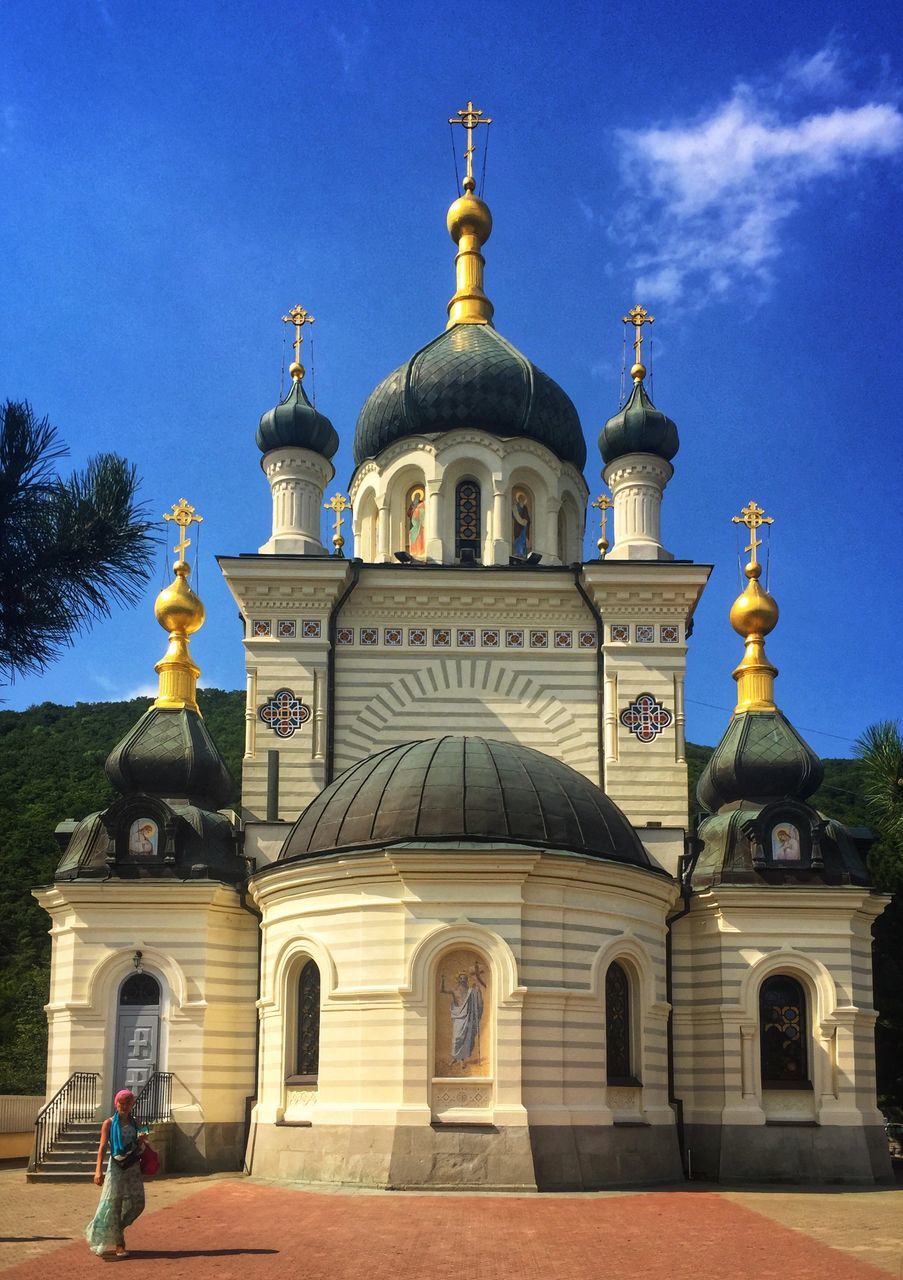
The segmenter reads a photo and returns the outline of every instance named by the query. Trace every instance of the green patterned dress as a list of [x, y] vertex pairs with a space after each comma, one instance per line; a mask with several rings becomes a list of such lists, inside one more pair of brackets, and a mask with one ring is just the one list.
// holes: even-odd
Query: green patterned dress
[[[122, 1169], [113, 1159], [109, 1158], [100, 1201], [94, 1217], [86, 1229], [86, 1238], [91, 1251], [99, 1255], [124, 1245], [124, 1232], [143, 1212], [145, 1205], [144, 1184], [140, 1166], [137, 1162], [128, 1169]], [[127, 1122], [121, 1125], [122, 1141], [129, 1143], [137, 1141], [137, 1130], [133, 1123]]]

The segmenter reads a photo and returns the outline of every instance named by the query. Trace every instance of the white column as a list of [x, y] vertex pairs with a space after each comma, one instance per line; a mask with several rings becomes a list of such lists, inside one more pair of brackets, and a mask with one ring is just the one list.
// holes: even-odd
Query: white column
[[450, 562], [453, 558], [453, 549], [446, 557], [445, 548], [440, 533], [440, 514], [442, 490], [442, 482], [438, 480], [427, 480], [426, 485], [426, 556], [427, 560], [438, 563]]
[[506, 522], [506, 502], [507, 494], [504, 488], [494, 487], [492, 497], [492, 563], [507, 565], [511, 553], [510, 530], [510, 519]]
[[614, 544], [607, 559], [651, 560], [673, 559], [673, 555], [663, 548], [660, 535], [660, 511], [663, 491], [674, 472], [670, 463], [653, 455], [635, 453], [616, 459], [605, 468], [602, 477], [611, 490], [614, 504]]
[[377, 562], [384, 563], [390, 560], [389, 541], [389, 523], [390, 513], [388, 504], [384, 501], [378, 508], [377, 525], [377, 549], [376, 558]]
[[319, 454], [300, 448], [280, 448], [269, 451], [260, 462], [271, 488], [273, 511], [272, 536], [259, 550], [264, 554], [327, 555], [320, 534], [324, 489], [335, 473], [331, 463]]
[[686, 761], [685, 716], [685, 701], [684, 696], [685, 684], [684, 675], [674, 674], [674, 710], [675, 732], [675, 762], [683, 765]]
[[313, 701], [314, 705], [313, 720], [313, 760], [322, 761], [325, 757], [325, 697], [326, 675], [324, 670], [318, 669], [314, 671]]
[[257, 715], [256, 711], [257, 689], [257, 671], [255, 667], [247, 670], [246, 685], [245, 734], [245, 758], [252, 758], [256, 752], [256, 733]]

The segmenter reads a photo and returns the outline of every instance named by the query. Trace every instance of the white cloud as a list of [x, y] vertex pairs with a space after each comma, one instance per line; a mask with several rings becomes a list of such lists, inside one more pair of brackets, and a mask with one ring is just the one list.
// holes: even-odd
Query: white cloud
[[836, 54], [829, 48], [784, 70], [782, 79], [769, 87], [740, 85], [724, 103], [694, 122], [620, 133], [624, 172], [633, 197], [625, 203], [614, 234], [630, 243], [637, 290], [652, 302], [693, 298], [700, 303], [727, 292], [740, 283], [759, 291], [769, 286], [774, 264], [786, 247], [783, 239], [787, 218], [802, 205], [817, 182], [832, 178], [837, 185], [864, 162], [891, 158], [903, 152], [903, 116], [891, 101], [841, 106], [792, 119], [780, 118], [775, 107], [790, 76], [795, 84], [824, 89], [841, 74]]

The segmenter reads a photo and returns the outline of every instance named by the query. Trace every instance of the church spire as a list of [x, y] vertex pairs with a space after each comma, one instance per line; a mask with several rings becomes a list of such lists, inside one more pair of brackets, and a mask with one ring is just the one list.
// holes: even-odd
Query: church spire
[[196, 699], [196, 684], [201, 671], [190, 658], [188, 638], [204, 624], [205, 612], [203, 604], [186, 582], [191, 569], [184, 557], [191, 540], [185, 536], [191, 523], [200, 523], [203, 519], [182, 497], [163, 518], [179, 525], [180, 540], [175, 548], [174, 581], [158, 594], [155, 604], [155, 615], [159, 623], [171, 635], [166, 655], [154, 666], [159, 678], [159, 692], [153, 706], [162, 709], [200, 711]]
[[771, 595], [758, 584], [762, 569], [756, 552], [761, 544], [756, 532], [763, 524], [773, 524], [773, 518], [765, 515], [764, 510], [751, 500], [739, 515], [732, 518], [734, 524], [744, 524], [750, 532], [750, 541], [745, 550], [750, 551], [750, 559], [744, 570], [749, 584], [731, 607], [730, 621], [733, 628], [745, 641], [745, 655], [733, 673], [738, 687], [738, 700], [734, 715], [750, 711], [774, 711], [774, 681], [779, 672], [766, 657], [764, 645], [765, 638], [777, 624], [779, 612], [777, 604]]
[[475, 109], [471, 100], [464, 109], [459, 109], [457, 116], [449, 119], [450, 125], [460, 125], [465, 129], [467, 140], [465, 151], [466, 172], [462, 186], [464, 194], [455, 200], [448, 211], [447, 224], [450, 236], [458, 246], [456, 261], [456, 291], [448, 305], [448, 329], [458, 324], [491, 324], [494, 309], [483, 288], [484, 259], [480, 251], [492, 232], [492, 217], [488, 206], [474, 194], [476, 183], [473, 173], [474, 131], [481, 125], [491, 125], [491, 118], [485, 118], [482, 110]]

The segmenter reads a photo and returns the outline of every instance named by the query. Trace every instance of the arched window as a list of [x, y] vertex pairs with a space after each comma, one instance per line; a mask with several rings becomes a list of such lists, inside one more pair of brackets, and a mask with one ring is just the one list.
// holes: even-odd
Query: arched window
[[457, 484], [455, 492], [455, 557], [461, 559], [463, 552], [472, 553], [474, 559], [479, 559], [481, 554], [481, 497], [479, 485], [474, 480], [463, 480]]
[[635, 1083], [631, 1049], [630, 1000], [630, 983], [626, 972], [620, 964], [613, 962], [607, 970], [605, 986], [606, 1028], [606, 1063], [608, 1084]]
[[120, 991], [119, 1002], [120, 1006], [151, 1006], [160, 1004], [160, 985], [152, 975], [143, 972], [133, 974], [123, 984]]
[[313, 960], [308, 960], [301, 970], [298, 981], [297, 1014], [296, 1074], [302, 1076], [314, 1076], [318, 1075], [319, 1055], [320, 1002], [320, 975], [318, 967]]
[[762, 1083], [764, 1087], [781, 1088], [808, 1085], [807, 1022], [805, 993], [799, 981], [787, 975], [776, 975], [767, 979], [762, 985], [759, 998]]

